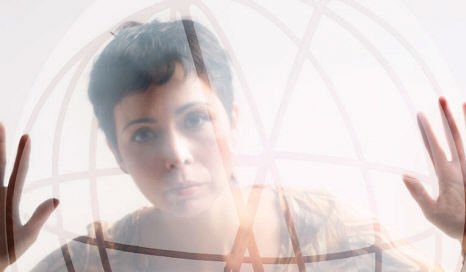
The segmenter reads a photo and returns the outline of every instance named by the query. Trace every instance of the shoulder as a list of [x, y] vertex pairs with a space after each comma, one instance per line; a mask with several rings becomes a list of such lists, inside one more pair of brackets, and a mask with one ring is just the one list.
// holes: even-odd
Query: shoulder
[[323, 190], [311, 189], [279, 188], [271, 186], [258, 186], [258, 188], [263, 188], [264, 201], [275, 202], [282, 215], [289, 211], [289, 217], [297, 227], [305, 227], [308, 231], [312, 228], [315, 232], [320, 228], [345, 222], [344, 218], [350, 218], [358, 214], [352, 211], [349, 207], [340, 200], [328, 192]]
[[[286, 221], [290, 221], [295, 229], [301, 252], [308, 261], [312, 261], [309, 268], [319, 271], [372, 271], [380, 259], [382, 271], [444, 271], [437, 264], [427, 265], [431, 263], [407, 242], [399, 239], [394, 242], [388, 231], [380, 224], [378, 220], [366, 212], [359, 210], [346, 202], [325, 191], [319, 190], [306, 190], [287, 188], [281, 189], [267, 188], [277, 195], [277, 199], [282, 200], [281, 208]], [[294, 250], [289, 246], [288, 256], [294, 256]], [[288, 209], [289, 218], [286, 218], [286, 209]], [[378, 259], [374, 255], [379, 255]]]
[[308, 255], [325, 254], [329, 252], [336, 252], [350, 248], [348, 241], [348, 223], [355, 220], [356, 214], [336, 197], [326, 191], [313, 189], [309, 190], [286, 188], [282, 192], [286, 207], [282, 203], [282, 209], [288, 209], [290, 216], [288, 220], [292, 221], [301, 245]]
[[[110, 224], [100, 221], [89, 224], [87, 228], [88, 232], [86, 236], [81, 236], [76, 238], [65, 244], [51, 253], [35, 266], [32, 271], [37, 272], [45, 271], [49, 272], [62, 271], [69, 271], [68, 267], [72, 266], [75, 271], [102, 271], [102, 265], [98, 249], [95, 242], [96, 232], [96, 226], [101, 227], [104, 239], [107, 242], [123, 244], [137, 244], [138, 236], [139, 232], [137, 230], [138, 222], [143, 219], [144, 215], [150, 211], [150, 208], [142, 208], [125, 216], [113, 224]], [[118, 250], [107, 250], [112, 267], [123, 267], [115, 262], [124, 262], [128, 263], [128, 258], [123, 256]], [[111, 249], [111, 246], [106, 245], [107, 249]]]

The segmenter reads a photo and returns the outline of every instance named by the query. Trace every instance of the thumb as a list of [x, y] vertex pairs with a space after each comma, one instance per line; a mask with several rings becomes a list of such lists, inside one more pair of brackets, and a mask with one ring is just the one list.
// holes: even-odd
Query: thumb
[[34, 212], [30, 219], [25, 225], [25, 229], [35, 234], [38, 233], [53, 211], [55, 210], [59, 203], [59, 199], [53, 198], [45, 201], [38, 206], [38, 207]]
[[426, 217], [429, 217], [430, 212], [432, 212], [435, 204], [435, 200], [431, 198], [431, 197], [427, 192], [424, 187], [419, 180], [414, 177], [407, 175], [403, 175], [403, 180], [407, 188], [411, 195], [419, 205], [423, 212]]

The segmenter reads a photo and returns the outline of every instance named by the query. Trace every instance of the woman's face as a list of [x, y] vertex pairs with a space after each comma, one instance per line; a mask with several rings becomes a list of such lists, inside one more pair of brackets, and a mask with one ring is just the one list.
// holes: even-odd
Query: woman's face
[[114, 115], [118, 147], [121, 155], [118, 159], [122, 170], [130, 174], [143, 194], [158, 208], [177, 216], [186, 217], [196, 216], [210, 207], [219, 194], [228, 187], [232, 170], [231, 149], [236, 128], [236, 107], [232, 114], [231, 123], [223, 105], [213, 90], [202, 80], [195, 76], [184, 76], [181, 66], [177, 65], [172, 78], [162, 86], [151, 86], [144, 92], [139, 92], [126, 96], [114, 107]]

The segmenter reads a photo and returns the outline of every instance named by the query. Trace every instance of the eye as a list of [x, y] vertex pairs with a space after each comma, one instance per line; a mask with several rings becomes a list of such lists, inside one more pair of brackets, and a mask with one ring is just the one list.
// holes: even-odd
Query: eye
[[184, 123], [185, 128], [192, 129], [194, 129], [202, 126], [206, 121], [210, 121], [210, 118], [208, 114], [207, 113], [199, 112], [190, 112], [192, 113], [188, 113], [185, 118]]
[[154, 139], [156, 136], [153, 130], [149, 128], [145, 127], [143, 127], [138, 129], [137, 129], [132, 136], [131, 140], [134, 142], [141, 143]]

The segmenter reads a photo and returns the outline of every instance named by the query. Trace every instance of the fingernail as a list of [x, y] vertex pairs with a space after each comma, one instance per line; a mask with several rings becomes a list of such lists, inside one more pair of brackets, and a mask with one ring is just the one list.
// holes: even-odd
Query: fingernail
[[25, 144], [27, 143], [28, 135], [27, 134], [23, 134], [20, 140], [20, 144], [26, 145]]
[[402, 178], [404, 181], [409, 181], [407, 182], [414, 183], [415, 181], [416, 180], [412, 177], [408, 175], [403, 175]]
[[60, 201], [58, 199], [54, 198], [53, 200], [53, 204], [55, 208], [59, 205]]
[[442, 96], [442, 97], [439, 98], [439, 103], [442, 108], [446, 108], [447, 103], [446, 98]]

